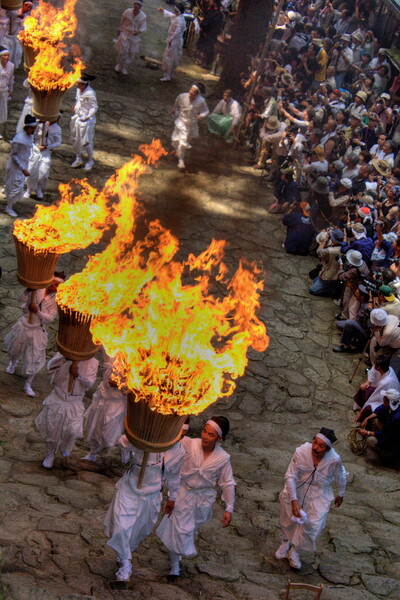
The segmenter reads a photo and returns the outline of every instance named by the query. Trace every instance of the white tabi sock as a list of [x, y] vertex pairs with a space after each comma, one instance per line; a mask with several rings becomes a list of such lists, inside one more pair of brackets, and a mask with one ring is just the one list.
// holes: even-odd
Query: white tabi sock
[[172, 552], [169, 552], [170, 564], [170, 575], [174, 575], [179, 576], [180, 574], [180, 566], [181, 556]]

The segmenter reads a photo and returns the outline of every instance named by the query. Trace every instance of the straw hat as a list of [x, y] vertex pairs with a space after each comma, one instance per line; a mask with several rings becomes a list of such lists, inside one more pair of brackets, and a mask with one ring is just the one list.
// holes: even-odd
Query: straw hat
[[367, 95], [364, 91], [360, 90], [354, 95], [357, 97], [361, 98], [363, 101], [364, 103], [367, 99]]
[[371, 162], [373, 166], [381, 175], [386, 176], [390, 175], [391, 171], [391, 167], [389, 163], [385, 160], [381, 159], [376, 159], [376, 158], [371, 161]]
[[269, 131], [277, 131], [280, 127], [281, 124], [279, 120], [276, 116], [272, 116], [267, 119], [265, 126]]

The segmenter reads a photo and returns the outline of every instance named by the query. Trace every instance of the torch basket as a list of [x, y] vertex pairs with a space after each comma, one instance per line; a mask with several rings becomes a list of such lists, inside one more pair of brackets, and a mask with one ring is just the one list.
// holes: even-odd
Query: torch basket
[[18, 10], [22, 7], [23, 1], [21, 0], [1, 0], [0, 4], [2, 9], [10, 11]]
[[23, 52], [24, 60], [24, 67], [27, 73], [29, 73], [30, 68], [32, 67], [35, 61], [38, 52], [35, 52], [32, 46], [22, 43]]
[[25, 287], [33, 289], [42, 289], [47, 287], [52, 282], [59, 255], [46, 250], [41, 251], [18, 240], [14, 234], [14, 239], [17, 257], [17, 277], [19, 282]]
[[163, 452], [173, 447], [174, 444], [178, 442], [181, 436], [181, 429], [186, 419], [186, 415], [181, 416], [174, 414], [163, 415], [155, 410], [151, 410], [147, 401], [143, 397], [139, 401], [135, 401], [136, 395], [133, 391], [128, 392], [127, 415], [124, 422], [126, 435], [131, 444], [137, 448], [145, 452]]
[[65, 91], [56, 89], [46, 90], [40, 90], [30, 83], [33, 95], [33, 107], [32, 109], [33, 115], [41, 121], [54, 121], [59, 117], [61, 104]]
[[76, 361], [88, 360], [95, 355], [99, 348], [99, 345], [94, 344], [90, 330], [91, 315], [85, 315], [72, 309], [58, 306], [59, 316], [59, 327], [57, 339], [57, 346], [60, 353], [69, 360]]

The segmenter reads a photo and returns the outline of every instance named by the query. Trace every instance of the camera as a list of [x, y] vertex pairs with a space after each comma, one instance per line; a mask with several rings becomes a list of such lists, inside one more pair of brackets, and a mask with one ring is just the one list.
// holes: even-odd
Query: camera
[[343, 45], [339, 44], [337, 47], [337, 50], [338, 52], [343, 51]]

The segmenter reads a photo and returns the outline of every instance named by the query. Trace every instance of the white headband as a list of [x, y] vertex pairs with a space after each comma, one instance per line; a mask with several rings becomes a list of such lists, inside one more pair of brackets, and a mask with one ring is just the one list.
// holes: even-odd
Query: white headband
[[181, 430], [185, 431], [189, 430], [189, 424], [183, 424], [181, 428]]
[[196, 88], [199, 93], [200, 94], [201, 94], [201, 90], [200, 89], [196, 84], [192, 84], [191, 88], [192, 87]]
[[321, 433], [319, 433], [314, 436], [320, 439], [330, 448], [332, 447], [332, 441], [324, 435]]
[[0, 56], [6, 53], [9, 53], [9, 50], [6, 48], [1, 51], [0, 52]]
[[211, 420], [208, 420], [206, 424], [212, 426], [216, 431], [221, 438], [223, 437], [223, 433], [220, 427], [214, 420], [210, 419]]

